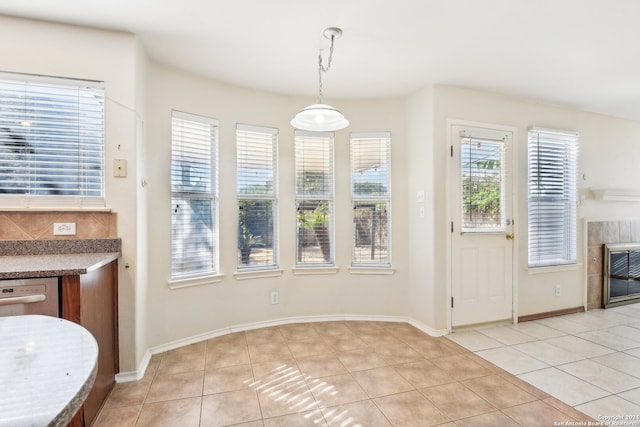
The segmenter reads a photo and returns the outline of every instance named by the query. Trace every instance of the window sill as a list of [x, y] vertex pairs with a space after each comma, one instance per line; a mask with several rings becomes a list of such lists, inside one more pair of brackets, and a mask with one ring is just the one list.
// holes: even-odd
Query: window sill
[[350, 274], [365, 275], [391, 275], [395, 274], [395, 269], [391, 267], [351, 267], [348, 269]]
[[218, 283], [222, 281], [225, 275], [221, 274], [212, 274], [214, 275], [201, 276], [182, 279], [170, 279], [167, 281], [169, 288], [174, 290], [189, 287], [208, 285]]
[[576, 264], [559, 265], [555, 266], [535, 267], [528, 267], [527, 270], [528, 274], [532, 275], [539, 274], [553, 273], [557, 272], [568, 271], [577, 271], [583, 268], [581, 264], [576, 263]]
[[67, 207], [4, 207], [0, 206], [0, 212], [8, 212], [27, 213], [42, 212], [40, 213], [49, 212], [104, 212], [108, 213], [112, 211], [112, 209], [107, 207], [92, 207], [88, 206], [84, 207], [75, 207], [71, 206]]
[[278, 277], [282, 276], [284, 271], [281, 269], [274, 269], [268, 270], [265, 269], [261, 270], [238, 271], [234, 274], [234, 278], [238, 280], [243, 280], [261, 278], [265, 278]]
[[293, 275], [309, 275], [336, 274], [339, 272], [339, 268], [335, 266], [328, 266], [326, 267], [297, 267], [292, 269]]

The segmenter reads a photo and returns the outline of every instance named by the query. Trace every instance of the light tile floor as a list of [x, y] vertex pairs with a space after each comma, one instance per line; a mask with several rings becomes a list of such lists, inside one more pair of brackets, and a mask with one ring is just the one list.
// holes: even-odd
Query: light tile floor
[[[590, 366], [552, 365], [536, 356], [536, 350], [519, 349], [514, 346], [572, 336], [541, 321], [515, 327], [499, 327], [449, 335], [462, 346], [445, 337], [434, 338], [405, 323], [338, 321], [332, 322], [295, 324], [230, 334], [154, 356], [142, 381], [116, 384], [94, 426], [243, 426], [247, 427], [326, 426], [356, 427], [413, 426], [553, 426], [560, 422], [594, 420], [552, 396], [568, 377], [579, 384], [571, 387], [572, 392], [558, 393], [559, 397], [590, 412], [612, 413], [612, 408], [632, 414], [640, 392], [634, 386], [634, 377], [612, 379], [608, 385], [621, 393], [613, 394], [591, 383]], [[633, 353], [616, 353], [603, 347], [594, 358], [581, 357], [577, 359], [616, 370], [636, 359]], [[627, 316], [620, 311], [631, 327], [640, 317]], [[486, 361], [483, 357], [499, 364], [504, 362], [506, 371]], [[539, 389], [508, 372], [510, 370], [536, 385]], [[554, 370], [560, 380], [553, 380], [546, 370]], [[566, 322], [580, 324], [578, 316]], [[613, 329], [625, 323], [604, 325]], [[599, 402], [597, 410], [587, 405]]]
[[485, 327], [449, 334], [450, 339], [499, 367], [565, 403], [597, 420], [606, 421], [609, 417], [623, 425], [640, 426], [640, 304], [632, 304], [604, 310], [597, 310], [521, 323], [517, 325]]

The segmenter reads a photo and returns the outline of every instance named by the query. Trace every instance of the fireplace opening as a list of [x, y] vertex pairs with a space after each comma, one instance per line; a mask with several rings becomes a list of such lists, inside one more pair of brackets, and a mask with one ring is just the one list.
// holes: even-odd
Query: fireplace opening
[[604, 279], [603, 306], [606, 308], [640, 301], [640, 243], [627, 243], [625, 244], [609, 244], [605, 245], [605, 264]]

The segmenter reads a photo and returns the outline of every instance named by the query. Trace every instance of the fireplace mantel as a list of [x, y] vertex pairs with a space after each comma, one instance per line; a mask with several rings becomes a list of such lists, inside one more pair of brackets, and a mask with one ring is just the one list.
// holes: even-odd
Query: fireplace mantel
[[590, 190], [593, 195], [595, 200], [610, 201], [619, 201], [636, 202], [640, 202], [640, 189], [618, 188], [596, 187], [591, 187]]

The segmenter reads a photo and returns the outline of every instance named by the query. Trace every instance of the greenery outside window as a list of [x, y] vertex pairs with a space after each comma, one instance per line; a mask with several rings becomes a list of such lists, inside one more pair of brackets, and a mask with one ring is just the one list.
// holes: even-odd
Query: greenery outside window
[[381, 133], [355, 133], [351, 135], [351, 176], [352, 198], [352, 266], [376, 266], [387, 267], [391, 266], [390, 241], [390, 221], [391, 203], [390, 174], [390, 132]]
[[237, 175], [238, 227], [238, 253], [237, 264], [238, 270], [269, 268], [277, 268], [277, 181], [277, 129], [238, 124], [236, 129]]
[[295, 166], [297, 231], [296, 236], [296, 266], [334, 266], [333, 223], [334, 172], [333, 167], [333, 133], [295, 131]]

